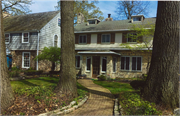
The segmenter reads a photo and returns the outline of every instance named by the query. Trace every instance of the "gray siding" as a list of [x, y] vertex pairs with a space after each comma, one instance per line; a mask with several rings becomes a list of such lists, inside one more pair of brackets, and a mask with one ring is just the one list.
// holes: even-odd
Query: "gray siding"
[[60, 47], [61, 42], [61, 38], [60, 29], [61, 29], [58, 25], [58, 18], [60, 18], [60, 13], [58, 13], [54, 18], [43, 27], [40, 31], [39, 37], [40, 41], [39, 46], [40, 48], [39, 49], [41, 50], [45, 47], [55, 46], [53, 45], [54, 39], [54, 35], [57, 35], [58, 37], [58, 47]]

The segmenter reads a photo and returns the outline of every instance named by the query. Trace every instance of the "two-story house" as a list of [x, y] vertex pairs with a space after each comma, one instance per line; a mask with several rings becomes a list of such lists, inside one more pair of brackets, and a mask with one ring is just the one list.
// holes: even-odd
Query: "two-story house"
[[74, 29], [75, 37], [76, 64], [76, 69], [82, 73], [80, 74], [86, 74], [88, 78], [89, 77], [97, 77], [97, 75], [105, 74], [110, 76], [111, 78], [122, 77], [129, 78], [141, 76], [141, 75], [146, 73], [147, 60], [148, 59], [146, 58], [151, 56], [151, 54], [147, 53], [147, 48], [143, 48], [139, 50], [138, 54], [133, 52], [128, 48], [126, 48], [120, 44], [129, 42], [132, 46], [138, 44], [143, 44], [143, 38], [145, 37], [137, 38], [138, 40], [139, 41], [129, 38], [128, 34], [132, 33], [130, 30], [132, 26], [132, 24], [136, 24], [141, 25], [149, 23], [151, 24], [155, 24], [156, 18], [146, 18], [142, 15], [134, 16], [129, 20], [123, 20], [113, 21], [109, 14], [105, 21], [101, 22], [100, 20], [95, 18], [93, 19], [88, 19], [88, 22], [83, 22], [83, 14], [79, 13], [78, 16], [77, 24]]
[[[18, 66], [19, 68], [26, 69], [31, 67], [32, 68], [38, 70], [50, 70], [52, 65], [51, 62], [45, 61], [46, 62], [40, 61], [34, 61], [34, 59], [41, 51], [44, 47], [46, 47], [55, 46], [60, 47], [61, 43], [60, 22], [60, 15], [59, 11], [54, 11], [50, 12], [46, 12], [30, 14], [17, 16], [11, 16], [4, 19], [5, 42], [6, 46], [6, 47], [10, 52], [12, 56], [12, 66]], [[57, 69], [58, 71], [58, 66]]]

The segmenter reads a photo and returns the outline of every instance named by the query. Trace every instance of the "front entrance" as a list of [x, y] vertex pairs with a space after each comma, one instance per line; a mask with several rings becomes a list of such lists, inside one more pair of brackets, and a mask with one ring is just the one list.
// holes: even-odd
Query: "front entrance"
[[95, 78], [100, 74], [100, 56], [93, 56], [92, 63], [92, 77]]

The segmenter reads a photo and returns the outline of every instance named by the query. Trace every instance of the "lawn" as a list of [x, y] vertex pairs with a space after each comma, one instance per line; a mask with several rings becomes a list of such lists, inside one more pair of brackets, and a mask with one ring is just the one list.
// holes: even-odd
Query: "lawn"
[[[51, 111], [64, 106], [68, 105], [71, 101], [65, 96], [61, 96], [60, 98], [53, 92], [59, 80], [59, 77], [38, 77], [40, 78], [35, 78], [27, 79], [16, 81], [11, 81], [11, 85], [14, 93], [15, 95], [15, 99], [14, 104], [1, 114], [6, 115], [37, 115], [41, 113], [45, 113], [47, 111]], [[86, 95], [88, 94], [88, 90], [84, 87], [78, 83], [77, 84], [78, 97], [73, 99], [77, 102]]]

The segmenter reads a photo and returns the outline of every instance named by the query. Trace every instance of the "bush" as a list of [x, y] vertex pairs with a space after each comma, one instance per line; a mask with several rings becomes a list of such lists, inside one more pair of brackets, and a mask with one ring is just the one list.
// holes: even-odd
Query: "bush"
[[130, 84], [135, 90], [139, 89], [144, 87], [145, 83], [145, 81], [143, 80], [133, 80], [135, 81], [131, 81]]
[[38, 75], [42, 74], [43, 71], [41, 70], [36, 71], [38, 70], [26, 70], [24, 73], [24, 74], [29, 75]]
[[106, 80], [106, 76], [104, 75], [100, 75], [98, 78], [99, 81], [105, 81]]
[[14, 77], [18, 77], [19, 76], [19, 72], [16, 70], [17, 71], [13, 71], [9, 72], [9, 74], [10, 78]]
[[17, 67], [12, 67], [11, 69], [12, 71], [16, 71], [21, 70]]

